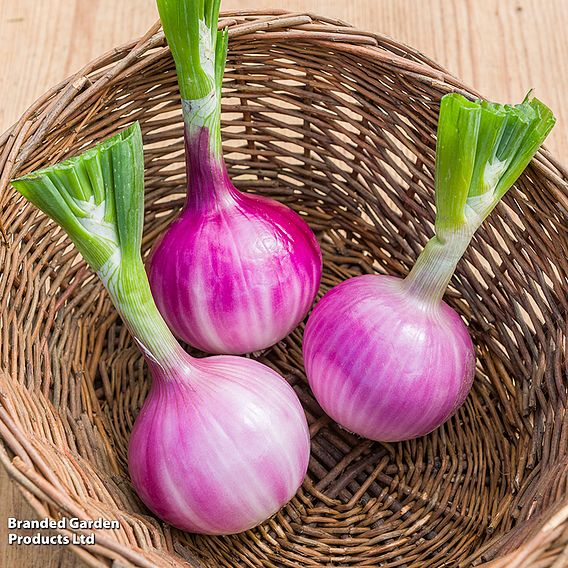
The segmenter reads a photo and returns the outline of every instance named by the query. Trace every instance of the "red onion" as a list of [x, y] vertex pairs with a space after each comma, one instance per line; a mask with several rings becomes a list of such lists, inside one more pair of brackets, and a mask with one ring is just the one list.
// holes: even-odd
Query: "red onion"
[[[301, 322], [311, 306], [319, 288], [322, 266], [321, 252], [314, 234], [302, 218], [287, 207], [264, 197], [239, 192], [229, 179], [222, 154], [220, 128], [221, 85], [226, 57], [227, 33], [217, 35], [217, 12], [220, 0], [205, 0], [203, 15], [199, 11], [199, 2], [184, 0], [158, 0], [160, 16], [177, 68], [185, 126], [184, 132], [188, 177], [187, 200], [181, 213], [156, 244], [148, 261], [150, 285], [160, 311], [175, 334], [186, 342], [206, 352], [240, 354], [264, 349], [281, 340]], [[191, 45], [199, 45], [199, 53], [191, 54]]]
[[215, 353], [246, 353], [269, 347], [283, 338], [301, 322], [312, 304], [318, 289], [321, 275], [321, 254], [316, 238], [305, 222], [287, 206], [261, 196], [244, 194], [234, 188], [226, 172], [223, 161], [209, 158], [208, 132], [203, 130], [188, 142], [189, 189], [187, 202], [182, 212], [154, 247], [148, 262], [148, 273], [153, 294], [159, 309], [175, 334], [188, 343], [204, 351]]
[[164, 380], [162, 372], [152, 372], [155, 382], [133, 429], [129, 445], [129, 471], [136, 490], [146, 505], [161, 518], [178, 527], [191, 532], [211, 534], [228, 534], [241, 532], [257, 525], [278, 511], [296, 492], [306, 474], [309, 455], [309, 434], [304, 413], [294, 391], [276, 372], [253, 360], [232, 356], [216, 356], [191, 362], [183, 374], [179, 373], [170, 381]]
[[409, 275], [403, 280], [391, 276], [369, 275], [355, 277], [340, 284], [327, 293], [316, 306], [307, 323], [303, 345], [304, 361], [309, 383], [317, 400], [327, 414], [348, 430], [371, 439], [388, 442], [409, 439], [427, 434], [447, 420], [464, 401], [471, 387], [475, 369], [474, 348], [466, 327], [459, 315], [441, 299], [460, 258], [476, 230], [523, 171], [554, 124], [552, 112], [536, 99], [527, 99], [516, 107], [498, 105], [482, 101], [470, 102], [458, 94], [443, 96], [440, 112], [436, 162], [436, 235], [426, 246]]
[[145, 357], [153, 379], [150, 392], [135, 423], [129, 446], [129, 470], [134, 487], [145, 504], [162, 519], [184, 530], [209, 534], [227, 534], [247, 530], [271, 516], [293, 496], [305, 477], [309, 456], [309, 433], [305, 415], [294, 391], [275, 371], [253, 360], [231, 356], [194, 359], [183, 350], [169, 330], [154, 303], [140, 254], [143, 216], [143, 164], [141, 131], [137, 124], [77, 157], [14, 181], [15, 188], [64, 228], [88, 263], [103, 281], [115, 306]]
[[402, 279], [386, 276], [364, 275], [344, 281], [323, 297], [309, 318], [304, 338], [304, 360], [311, 387], [322, 408], [345, 428], [367, 438], [385, 441], [397, 441], [426, 434], [444, 422], [464, 401], [473, 381], [475, 369], [475, 353], [467, 328], [456, 312], [444, 303], [428, 306], [416, 301], [408, 293]]

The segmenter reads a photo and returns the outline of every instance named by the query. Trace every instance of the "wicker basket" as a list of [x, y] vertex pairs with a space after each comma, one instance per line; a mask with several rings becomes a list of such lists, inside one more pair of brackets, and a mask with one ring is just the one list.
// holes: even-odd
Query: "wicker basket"
[[[305, 407], [311, 427], [312, 455], [308, 477], [295, 498], [270, 521], [244, 534], [227, 537], [198, 537], [169, 527], [150, 515], [134, 494], [126, 471], [126, 447], [133, 420], [149, 388], [143, 361], [100, 284], [54, 224], [9, 189], [10, 178], [71, 155], [138, 118], [145, 136], [147, 199], [144, 251], [175, 216], [183, 199], [185, 181], [179, 96], [173, 62], [157, 25], [139, 41], [114, 49], [44, 95], [0, 141], [2, 225], [0, 296], [2, 324], [0, 387], [0, 459], [39, 517], [103, 518], [120, 521], [119, 530], [97, 530], [97, 545], [73, 548], [91, 566], [202, 566], [206, 567], [425, 566], [561, 567], [568, 565], [567, 344], [568, 190], [566, 172], [542, 151], [478, 234], [455, 275], [446, 299], [467, 319], [479, 356], [474, 390], [456, 416], [428, 437], [397, 444], [371, 443], [340, 430], [314, 402], [303, 375], [300, 328], [258, 358], [281, 371], [294, 386]], [[309, 15], [275, 12], [225, 14], [222, 24], [230, 26], [231, 37], [224, 96], [223, 136], [228, 164], [237, 186], [281, 200], [306, 216], [322, 244], [325, 262], [322, 292], [349, 276], [371, 272], [405, 274], [433, 231], [433, 169], [438, 100], [447, 91], [473, 92], [424, 56], [385, 37], [359, 31], [332, 20]]]

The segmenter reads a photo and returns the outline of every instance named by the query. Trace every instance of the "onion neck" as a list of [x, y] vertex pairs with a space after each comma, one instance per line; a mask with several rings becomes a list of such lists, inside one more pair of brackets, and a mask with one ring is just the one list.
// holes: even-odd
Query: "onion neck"
[[232, 204], [237, 192], [229, 180], [222, 154], [220, 122], [222, 85], [228, 49], [228, 29], [218, 30], [220, 0], [191, 1], [185, 0], [156, 0], [163, 29], [175, 64], [182, 103], [186, 160], [188, 176], [187, 198], [185, 210], [205, 212]]
[[159, 312], [153, 299], [141, 257], [131, 261], [123, 260], [116, 263], [114, 267], [98, 273], [123, 321], [128, 328], [151, 370], [154, 378], [158, 380], [169, 380], [187, 373], [192, 367], [192, 359], [184, 350], [173, 335]]
[[236, 191], [228, 175], [222, 152], [220, 125], [220, 100], [216, 91], [212, 91], [208, 96], [198, 100], [182, 100], [184, 120], [184, 135], [187, 176], [187, 195], [185, 208], [191, 210], [209, 210], [215, 208], [222, 208], [235, 202]]
[[427, 307], [434, 307], [439, 305], [458, 263], [468, 246], [474, 231], [465, 227], [443, 236], [435, 236], [429, 241], [419, 256], [411, 271], [405, 279], [403, 285], [407, 293], [417, 299]]

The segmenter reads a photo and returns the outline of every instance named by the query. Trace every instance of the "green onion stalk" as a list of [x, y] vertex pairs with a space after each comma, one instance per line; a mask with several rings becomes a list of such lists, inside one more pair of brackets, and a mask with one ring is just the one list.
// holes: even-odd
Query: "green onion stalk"
[[514, 106], [498, 104], [482, 100], [470, 101], [458, 94], [453, 93], [443, 97], [440, 112], [436, 158], [435, 192], [437, 212], [434, 237], [428, 242], [405, 281], [409, 293], [436, 304], [441, 300], [456, 267], [477, 230], [524, 170], [554, 125], [555, 120], [549, 108], [529, 94], [522, 103]]
[[201, 161], [212, 161], [221, 167], [222, 155], [220, 125], [221, 103], [221, 90], [228, 48], [228, 29], [218, 31], [218, 23], [220, 0], [158, 0], [157, 4], [162, 24], [175, 63], [182, 104], [182, 109], [185, 126], [186, 143], [194, 154], [198, 150]]
[[152, 364], [157, 364], [167, 371], [185, 366], [186, 354], [170, 331], [156, 308], [147, 279], [141, 255], [141, 243], [143, 223], [144, 173], [142, 138], [138, 122], [118, 134], [78, 156], [12, 181], [12, 185], [25, 197], [59, 224], [70, 237], [78, 250], [106, 287], [112, 300], [142, 351]]

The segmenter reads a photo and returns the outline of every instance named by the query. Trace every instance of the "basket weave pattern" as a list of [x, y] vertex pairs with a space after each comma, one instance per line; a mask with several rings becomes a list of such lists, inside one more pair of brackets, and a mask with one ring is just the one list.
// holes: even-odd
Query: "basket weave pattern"
[[[174, 65], [157, 25], [139, 41], [114, 49], [44, 95], [0, 141], [1, 246], [0, 459], [39, 516], [118, 519], [121, 529], [97, 532], [97, 545], [73, 549], [88, 565], [183, 566], [225, 567], [398, 566], [562, 567], [568, 563], [567, 359], [568, 187], [565, 171], [543, 150], [476, 236], [458, 269], [445, 299], [468, 320], [479, 363], [474, 387], [463, 408], [446, 424], [427, 437], [399, 444], [376, 444], [343, 431], [322, 413], [306, 385], [301, 356], [302, 327], [257, 358], [280, 371], [296, 389], [308, 416], [312, 438], [312, 456], [307, 479], [294, 499], [272, 519], [245, 534], [227, 537], [198, 537], [169, 527], [151, 516], [134, 494], [127, 475], [126, 452], [129, 433], [150, 385], [143, 360], [102, 287], [59, 228], [8, 188], [9, 179], [72, 155], [140, 119], [145, 143], [146, 186], [145, 253], [183, 205], [185, 181], [180, 103]], [[341, 23], [308, 14], [265, 13], [225, 13], [220, 24], [230, 26], [230, 49], [224, 85], [223, 114], [224, 152], [236, 187], [274, 197], [304, 215], [318, 236], [324, 256], [323, 292], [348, 277], [364, 273], [406, 274], [434, 229], [433, 170], [438, 101], [449, 90], [476, 95], [429, 59], [385, 37], [358, 31]]]

